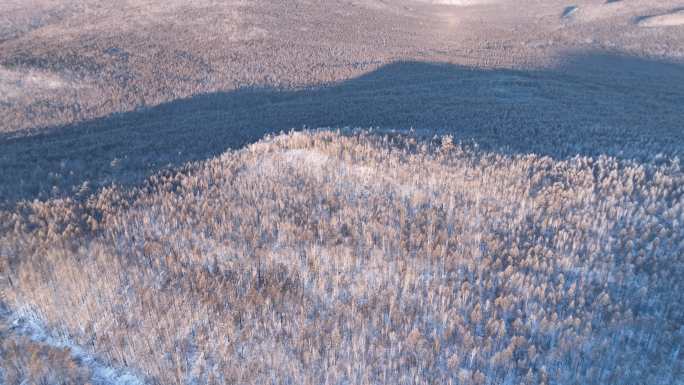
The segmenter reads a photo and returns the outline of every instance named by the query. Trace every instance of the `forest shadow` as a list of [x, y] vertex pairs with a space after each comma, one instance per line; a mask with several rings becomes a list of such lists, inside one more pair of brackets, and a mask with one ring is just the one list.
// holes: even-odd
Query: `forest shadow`
[[563, 159], [577, 155], [595, 156], [604, 154], [626, 159], [649, 160], [659, 153], [673, 156], [681, 154], [684, 141], [684, 65], [615, 55], [590, 53], [568, 57], [558, 68], [539, 70], [485, 70], [440, 63], [400, 62], [387, 65], [365, 75], [332, 85], [302, 90], [253, 89], [203, 95], [175, 101], [145, 110], [116, 114], [103, 118], [47, 129], [41, 134], [23, 137], [0, 136], [0, 200], [5, 206], [22, 199], [43, 199], [52, 195], [71, 195], [112, 183], [138, 183], [145, 177], [164, 168], [177, 166], [189, 161], [202, 160], [258, 140], [266, 134], [305, 127], [370, 127], [401, 130], [414, 129], [417, 135], [452, 134], [456, 140], [475, 141], [483, 149], [511, 154], [535, 153]]

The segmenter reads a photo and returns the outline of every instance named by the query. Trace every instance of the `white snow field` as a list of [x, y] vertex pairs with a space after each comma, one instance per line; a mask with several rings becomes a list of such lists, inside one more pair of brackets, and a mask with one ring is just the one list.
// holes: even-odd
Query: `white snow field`
[[672, 0], [89, 0], [0, 0], [0, 385], [271, 384], [684, 385], [684, 171], [684, 3]]

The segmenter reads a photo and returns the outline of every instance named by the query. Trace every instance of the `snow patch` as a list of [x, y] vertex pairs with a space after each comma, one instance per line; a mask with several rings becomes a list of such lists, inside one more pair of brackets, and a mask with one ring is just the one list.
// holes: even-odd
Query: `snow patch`
[[96, 359], [82, 348], [72, 343], [66, 335], [57, 335], [49, 334], [40, 319], [34, 312], [27, 308], [20, 309], [14, 313], [10, 313], [4, 306], [0, 306], [0, 316], [6, 319], [10, 326], [10, 330], [14, 333], [28, 337], [34, 342], [43, 344], [60, 349], [68, 349], [73, 357], [89, 367], [93, 372], [93, 380], [95, 384], [110, 385], [144, 385], [146, 383], [128, 370], [106, 366]]
[[414, 1], [433, 4], [448, 5], [463, 6], [467, 6], [487, 4], [493, 4], [501, 2], [501, 0], [416, 0]]
[[565, 8], [562, 14], [562, 18], [566, 18], [564, 19], [570, 18], [577, 12], [579, 8], [576, 6], [569, 6]]
[[329, 161], [329, 157], [327, 155], [314, 151], [310, 150], [296, 149], [292, 149], [286, 151], [283, 155], [286, 162], [293, 163], [298, 163], [316, 167], [322, 167]]
[[0, 66], [0, 101], [5, 101], [17, 98], [23, 95], [30, 95], [36, 92], [45, 91], [49, 92], [64, 89], [71, 86], [71, 83], [60, 76], [56, 74], [43, 71], [34, 71], [36, 70], [23, 71], [13, 70]]
[[679, 10], [675, 11], [661, 15], [649, 16], [641, 18], [637, 23], [640, 27], [664, 27], [679, 26], [684, 25], [684, 8]]

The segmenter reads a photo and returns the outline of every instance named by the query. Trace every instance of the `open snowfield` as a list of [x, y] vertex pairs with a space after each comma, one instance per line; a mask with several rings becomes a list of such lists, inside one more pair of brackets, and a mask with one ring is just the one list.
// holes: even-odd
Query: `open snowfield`
[[684, 173], [679, 163], [684, 155], [684, 2], [669, 0], [238, 0], [124, 0], [0, 0], [0, 384], [478, 384], [684, 384]]

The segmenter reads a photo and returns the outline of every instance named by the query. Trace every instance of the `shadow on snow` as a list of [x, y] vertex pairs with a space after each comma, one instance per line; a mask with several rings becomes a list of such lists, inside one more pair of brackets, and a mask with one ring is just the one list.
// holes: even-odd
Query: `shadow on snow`
[[24, 137], [0, 136], [0, 201], [10, 204], [20, 199], [46, 198], [57, 184], [62, 194], [72, 194], [87, 181], [94, 187], [115, 183], [138, 183], [145, 177], [163, 168], [177, 166], [189, 161], [205, 159], [260, 139], [264, 134], [305, 127], [371, 127], [402, 130], [413, 128], [418, 135], [452, 134], [456, 140], [475, 140], [483, 149], [513, 154], [537, 153], [561, 159], [578, 155], [594, 156], [605, 154], [625, 159], [648, 160], [660, 152], [670, 156], [682, 154], [684, 139], [684, 65], [603, 54], [583, 54], [569, 57], [558, 68], [541, 70], [484, 70], [440, 63], [400, 62], [387, 65], [363, 76], [327, 86], [302, 90], [253, 89], [203, 95], [171, 102], [151, 108], [44, 130], [41, 134]]

